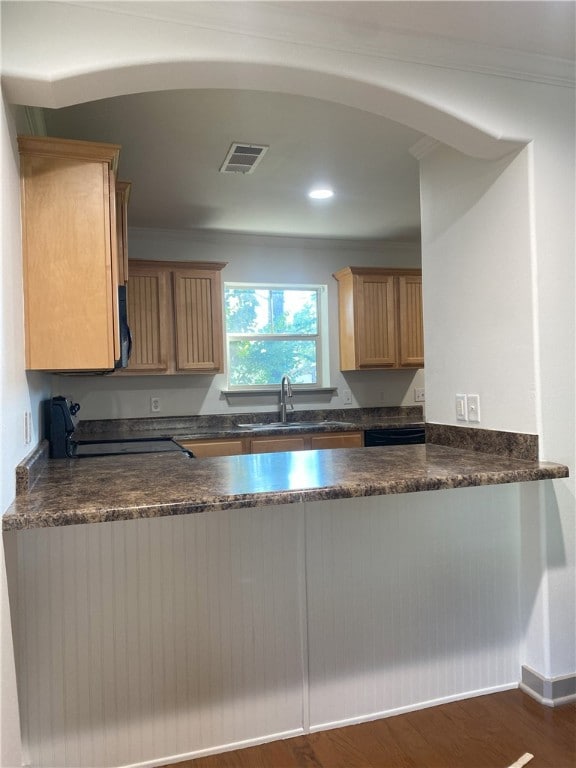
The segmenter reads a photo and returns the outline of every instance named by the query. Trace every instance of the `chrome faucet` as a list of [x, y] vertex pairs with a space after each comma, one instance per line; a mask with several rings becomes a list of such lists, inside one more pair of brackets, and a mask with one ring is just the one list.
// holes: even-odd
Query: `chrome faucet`
[[291, 401], [292, 395], [292, 390], [290, 378], [286, 375], [284, 375], [281, 380], [280, 391], [280, 421], [284, 424], [287, 420], [287, 399], [290, 399], [289, 405], [292, 411], [294, 407]]

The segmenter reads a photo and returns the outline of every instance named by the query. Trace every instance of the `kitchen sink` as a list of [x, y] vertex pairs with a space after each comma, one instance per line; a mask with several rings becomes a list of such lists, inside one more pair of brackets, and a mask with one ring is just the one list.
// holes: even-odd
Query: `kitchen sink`
[[322, 421], [303, 421], [281, 422], [270, 422], [240, 423], [236, 425], [240, 428], [254, 430], [287, 428], [290, 429], [314, 427], [319, 427], [338, 426], [345, 427], [353, 426], [352, 422], [340, 421], [335, 421], [326, 420]]

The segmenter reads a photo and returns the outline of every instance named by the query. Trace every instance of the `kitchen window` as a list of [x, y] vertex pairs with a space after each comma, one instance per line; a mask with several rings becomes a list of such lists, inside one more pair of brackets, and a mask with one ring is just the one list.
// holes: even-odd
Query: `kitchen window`
[[226, 283], [224, 291], [228, 382], [229, 388], [238, 390], [277, 389], [284, 374], [288, 375], [295, 387], [321, 389], [327, 380], [328, 361], [327, 346], [327, 287], [323, 285], [293, 285]]

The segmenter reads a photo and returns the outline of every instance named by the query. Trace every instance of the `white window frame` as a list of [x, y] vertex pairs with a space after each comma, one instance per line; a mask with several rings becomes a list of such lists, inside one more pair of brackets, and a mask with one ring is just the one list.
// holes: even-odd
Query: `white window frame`
[[319, 284], [305, 284], [250, 282], [237, 282], [232, 281], [224, 283], [224, 292], [229, 288], [239, 288], [261, 290], [302, 290], [315, 291], [317, 295], [317, 334], [312, 335], [296, 334], [229, 334], [226, 324], [225, 305], [224, 300], [224, 314], [225, 346], [227, 386], [230, 392], [277, 392], [280, 382], [268, 385], [232, 384], [230, 380], [230, 340], [249, 337], [260, 340], [271, 339], [293, 340], [313, 338], [317, 340], [316, 346], [317, 354], [316, 366], [317, 378], [316, 383], [292, 384], [294, 390], [322, 390], [330, 386], [329, 381], [330, 370], [329, 365], [328, 289], [327, 285]]

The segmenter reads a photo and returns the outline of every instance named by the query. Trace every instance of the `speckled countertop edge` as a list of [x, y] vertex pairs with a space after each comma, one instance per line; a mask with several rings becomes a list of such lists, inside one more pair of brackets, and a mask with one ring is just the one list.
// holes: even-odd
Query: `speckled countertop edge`
[[520, 482], [568, 477], [568, 468], [562, 465], [513, 459], [436, 445], [419, 445], [388, 448], [346, 449], [251, 455], [198, 460], [190, 459], [183, 454], [151, 454], [139, 456], [105, 457], [89, 460], [52, 460], [31, 490], [18, 498], [3, 517], [4, 531], [209, 512], [217, 510], [416, 492]]

